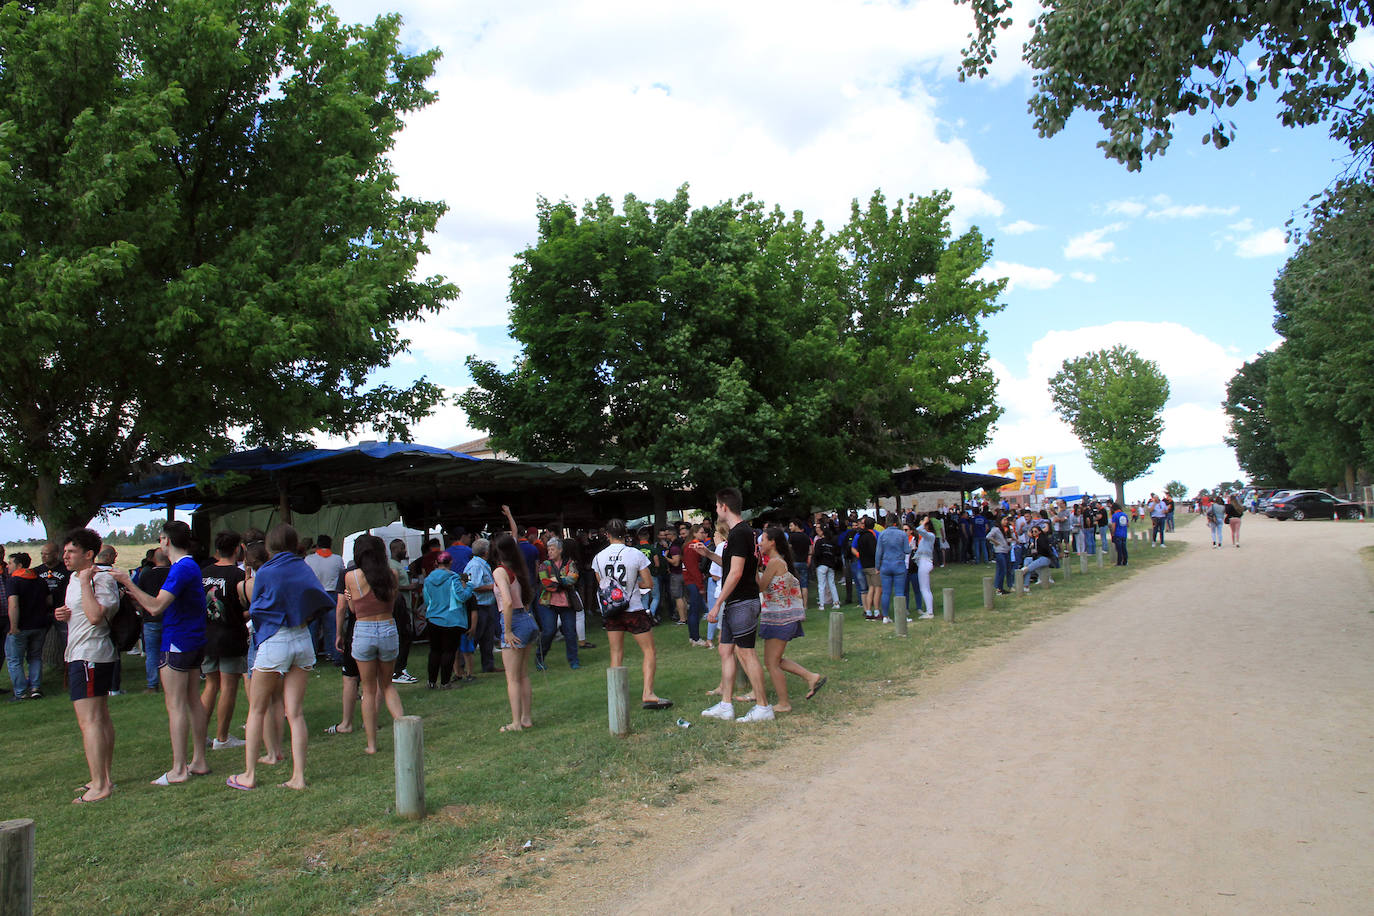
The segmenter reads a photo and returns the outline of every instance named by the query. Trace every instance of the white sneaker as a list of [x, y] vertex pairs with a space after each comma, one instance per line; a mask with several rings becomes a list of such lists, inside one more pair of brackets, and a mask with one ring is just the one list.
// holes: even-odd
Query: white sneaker
[[392, 679], [392, 684], [412, 684], [417, 683], [417, 678], [409, 674], [405, 669], [395, 674]]
[[882, 619], [882, 623], [887, 624], [892, 624], [892, 619], [888, 617], [884, 616]]
[[707, 709], [702, 711], [701, 715], [704, 717], [710, 717], [728, 721], [734, 718], [734, 708], [732, 703], [722, 701]]
[[244, 740], [231, 735], [223, 741], [216, 738], [212, 740], [212, 750], [218, 750], [242, 747], [247, 743]]
[[748, 713], [734, 720], [737, 722], [749, 723], [767, 721], [774, 721], [775, 717], [772, 706], [755, 705]]
[[920, 620], [928, 620], [934, 618], [933, 612], [926, 612], [919, 615], [917, 619]]

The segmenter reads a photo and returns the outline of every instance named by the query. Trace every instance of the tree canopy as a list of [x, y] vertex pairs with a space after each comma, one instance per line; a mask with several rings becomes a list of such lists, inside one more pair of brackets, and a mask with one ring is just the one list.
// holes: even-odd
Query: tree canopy
[[[1349, 49], [1360, 29], [1374, 25], [1374, 7], [1363, 0], [1268, 0], [1256, 3], [1210, 0], [1175, 2], [1152, 0], [1046, 0], [1022, 53], [1034, 72], [1030, 109], [1040, 136], [1052, 136], [1062, 130], [1075, 109], [1095, 113], [1107, 136], [1097, 144], [1107, 155], [1134, 170], [1169, 147], [1178, 115], [1208, 113], [1213, 121], [1202, 140], [1224, 148], [1234, 137], [1234, 124], [1223, 119], [1224, 110], [1243, 100], [1254, 101], [1265, 86], [1278, 92], [1280, 122], [1290, 127], [1328, 122], [1331, 135], [1368, 168], [1374, 143], [1369, 72], [1350, 57]], [[972, 7], [976, 24], [960, 71], [961, 77], [984, 76], [996, 55], [996, 35], [1011, 24], [1012, 0], [958, 0]]]
[[738, 484], [752, 502], [786, 498], [827, 506], [865, 499], [883, 487], [891, 470], [914, 463], [966, 462], [983, 443], [998, 412], [980, 321], [1000, 308], [994, 301], [1005, 284], [973, 279], [990, 257], [990, 247], [975, 228], [953, 238], [948, 193], [888, 202], [877, 192], [837, 233], [747, 197], [693, 209], [685, 186], [673, 198], [649, 204], [629, 195], [619, 210], [604, 196], [578, 209], [566, 202], [538, 204], [539, 240], [520, 254], [511, 281], [511, 334], [522, 346], [514, 369], [470, 358], [476, 386], [459, 399], [474, 423], [490, 431], [495, 446], [530, 460], [603, 461], [684, 473], [684, 484], [708, 488]]
[[369, 384], [369, 374], [405, 348], [396, 323], [440, 309], [457, 291], [440, 278], [415, 279], [416, 261], [444, 206], [403, 196], [386, 158], [405, 114], [433, 101], [426, 87], [439, 52], [404, 53], [398, 43], [399, 18], [385, 15], [370, 25], [346, 25], [313, 0], [172, 0], [157, 4], [69, 2], [0, 6], [0, 331], [0, 506], [44, 521], [50, 534], [88, 521], [133, 470], [172, 457], [202, 462], [239, 444], [284, 444], [315, 429], [342, 435], [366, 423], [396, 436], [429, 410], [441, 393], [424, 378], [405, 388]]
[[[1361, 472], [1374, 460], [1374, 188], [1361, 182], [1344, 182], [1315, 209], [1313, 225], [1274, 283], [1275, 329], [1283, 339], [1279, 349], [1245, 365], [1231, 381], [1225, 406], [1232, 421], [1231, 443], [1242, 466], [1254, 477], [1278, 484], [1325, 485], [1340, 479], [1352, 491]], [[1287, 472], [1275, 480], [1260, 470], [1279, 471], [1287, 465]]]
[[1185, 498], [1188, 493], [1188, 487], [1180, 481], [1174, 480], [1166, 484], [1165, 491], [1166, 495], [1176, 500]]
[[1049, 380], [1050, 393], [1057, 412], [1068, 423], [1081, 442], [1092, 467], [1115, 485], [1117, 503], [1124, 503], [1124, 483], [1140, 477], [1164, 455], [1159, 439], [1162, 431], [1161, 413], [1169, 395], [1169, 384], [1158, 365], [1121, 344], [1064, 362], [1060, 371]]

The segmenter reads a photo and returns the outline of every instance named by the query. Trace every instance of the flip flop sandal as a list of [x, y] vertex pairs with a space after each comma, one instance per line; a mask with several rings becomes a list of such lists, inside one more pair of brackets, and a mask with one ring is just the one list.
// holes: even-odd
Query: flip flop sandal
[[225, 781], [226, 786], [235, 789], [243, 791], [253, 791], [258, 787], [254, 786], [244, 785], [237, 780], [237, 776], [230, 776]]
[[659, 699], [651, 701], [644, 701], [642, 704], [642, 709], [649, 710], [663, 710], [671, 708], [674, 703], [669, 700]]
[[174, 782], [169, 779], [169, 773], [165, 772], [156, 779], [151, 781], [150, 784], [163, 787], [167, 787], [175, 785], [181, 785], [190, 780]]
[[810, 700], [826, 685], [828, 678], [822, 675], [805, 696], [805, 699]]
[[87, 799], [83, 796], [79, 796], [73, 799], [73, 804], [86, 804], [95, 803], [107, 800], [112, 797], [112, 793], [95, 799]]

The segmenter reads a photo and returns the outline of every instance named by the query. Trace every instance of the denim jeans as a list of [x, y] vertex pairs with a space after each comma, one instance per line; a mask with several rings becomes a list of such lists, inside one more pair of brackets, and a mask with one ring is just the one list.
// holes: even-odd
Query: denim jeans
[[868, 588], [866, 577], [862, 566], [858, 560], [853, 560], [850, 564], [851, 577], [854, 581], [859, 594], [861, 595], [865, 594]]
[[793, 570], [803, 594], [804, 603], [808, 591], [810, 578], [809, 575], [809, 566], [804, 562], [795, 562], [793, 565]]
[[700, 619], [705, 616], [708, 610], [700, 587], [693, 583], [684, 583], [688, 607], [687, 621], [690, 640], [696, 641], [700, 640]]
[[990, 550], [986, 538], [975, 538], [973, 542], [974, 548], [975, 559], [977, 563], [986, 563], [990, 559], [989, 554]]
[[[714, 604], [719, 592], [720, 584], [720, 580], [708, 577], [707, 580], [707, 591], [706, 602], [708, 615], [710, 609]], [[709, 642], [713, 640], [719, 627], [719, 621], [713, 622], [708, 620], [706, 638]]]
[[1125, 536], [1111, 538], [1116, 548], [1117, 565], [1128, 565], [1127, 539]]
[[[342, 659], [335, 645], [337, 635], [336, 630], [337, 624], [335, 612], [331, 603], [331, 608], [321, 616], [316, 618], [309, 623], [309, 630], [318, 654], [326, 655], [336, 665], [341, 665]], [[328, 592], [331, 602], [336, 601], [338, 593]]]
[[661, 580], [656, 576], [652, 578], [652, 597], [650, 606], [648, 611], [650, 618], [656, 618], [660, 604], [661, 594]]
[[567, 660], [570, 664], [578, 662], [578, 642], [576, 632], [576, 612], [567, 607], [555, 607], [536, 603], [533, 608], [535, 619], [539, 625], [540, 636], [536, 658], [540, 664], [546, 664], [548, 652], [555, 637], [555, 633], [561, 630], [565, 644], [565, 652]]
[[1089, 527], [1082, 530], [1085, 551], [1090, 555], [1096, 555], [1096, 529]]
[[995, 580], [994, 585], [997, 590], [1006, 590], [1014, 581], [1011, 571], [1011, 566], [1009, 553], [995, 552], [994, 557], [996, 564]]
[[897, 594], [905, 595], [907, 583], [907, 574], [905, 568], [895, 571], [881, 570], [880, 575], [884, 617], [891, 618], [892, 597]]
[[1051, 561], [1049, 557], [1042, 556], [1033, 559], [1024, 565], [1025, 575], [1024, 582], [1029, 583], [1031, 574], [1037, 574], [1039, 570], [1046, 569], [1051, 565]]
[[15, 696], [22, 696], [34, 689], [41, 689], [42, 651], [48, 628], [37, 628], [12, 632], [5, 637], [4, 647], [9, 675], [13, 685]]
[[160, 682], [159, 670], [163, 655], [160, 649], [163, 626], [161, 617], [143, 622], [142, 634], [144, 649], [146, 688], [155, 690], [159, 688]]
[[816, 567], [818, 600], [823, 608], [827, 602], [827, 594], [831, 595], [831, 602], [836, 609], [840, 605], [834, 568], [826, 565]]
[[923, 612], [925, 608], [920, 590], [918, 572], [914, 572], [908, 567], [906, 578], [909, 616]]

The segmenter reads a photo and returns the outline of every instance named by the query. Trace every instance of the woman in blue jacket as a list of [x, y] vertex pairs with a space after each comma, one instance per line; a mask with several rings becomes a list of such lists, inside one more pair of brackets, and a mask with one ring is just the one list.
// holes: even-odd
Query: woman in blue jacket
[[908, 560], [911, 550], [911, 545], [905, 532], [897, 524], [890, 524], [878, 535], [875, 563], [879, 572], [883, 604], [882, 623], [891, 623], [891, 605], [893, 595], [906, 595]]

